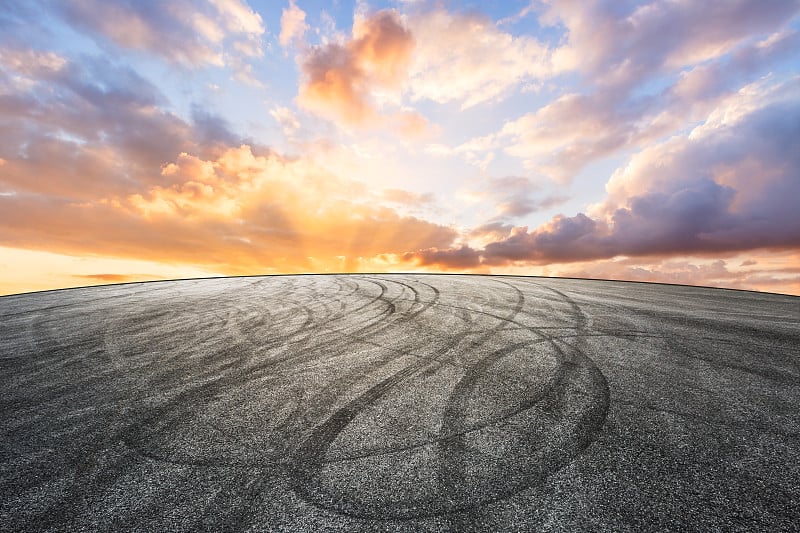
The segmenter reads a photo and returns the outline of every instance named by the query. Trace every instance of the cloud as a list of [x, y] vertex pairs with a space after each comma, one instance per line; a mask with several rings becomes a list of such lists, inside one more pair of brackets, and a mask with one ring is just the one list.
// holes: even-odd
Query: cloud
[[[305, 13], [292, 0], [282, 12], [279, 42], [286, 49], [294, 46], [302, 75], [295, 107], [272, 102], [270, 114], [299, 155], [291, 158], [236, 134], [224, 119], [198, 105], [179, 117], [159, 89], [121, 61], [23, 47], [20, 43], [54, 41], [25, 37], [25, 31], [52, 32], [34, 18], [60, 18], [111, 54], [135, 50], [187, 69], [222, 65], [237, 79], [258, 85], [252, 60], [262, 54], [263, 20], [242, 0], [119, 1], [67, 0], [60, 2], [12, 2], [0, 15], [0, 240], [3, 244], [73, 253], [97, 253], [200, 265], [225, 273], [411, 266], [426, 268], [508, 271], [555, 264], [561, 271], [618, 272], [622, 276], [770, 286], [798, 275], [761, 262], [765, 250], [792, 253], [800, 248], [798, 198], [800, 80], [784, 81], [800, 44], [797, 1], [692, 3], [680, 1], [635, 3], [558, 1], [536, 2], [518, 12], [519, 18], [537, 12], [543, 41], [511, 33], [510, 27], [474, 14], [423, 5], [369, 12], [359, 2], [350, 33], [322, 32], [319, 46], [309, 46]], [[446, 216], [431, 194], [383, 187], [405, 171], [384, 164], [406, 156], [407, 143], [388, 143], [373, 130], [409, 138], [431, 136], [438, 128], [410, 104], [446, 117], [450, 111], [485, 106], [486, 115], [462, 114], [471, 125], [425, 148], [428, 155], [457, 156], [481, 170], [481, 180], [460, 191], [475, 201], [463, 216], [477, 227], [447, 226], [424, 218]], [[612, 156], [626, 158], [607, 184], [607, 198], [579, 213], [563, 213], [538, 226], [525, 226], [533, 214], [559, 205], [565, 198], [535, 184], [542, 175], [568, 181], [590, 163]], [[533, 85], [539, 89], [525, 115], [515, 116], [516, 99], [504, 107], [491, 105]], [[489, 165], [517, 173], [520, 163], [502, 155], [522, 160], [526, 176], [487, 177]], [[376, 176], [380, 182], [376, 191], [342, 176]], [[445, 170], [439, 189], [456, 187]], [[465, 132], [478, 137], [445, 146]], [[309, 138], [314, 124], [329, 138]], [[689, 256], [684, 262], [666, 263], [665, 256]], [[99, 266], [89, 272], [129, 273]], [[349, 146], [337, 145], [344, 132]]]
[[643, 255], [746, 250], [760, 248], [800, 248], [800, 215], [793, 199], [800, 196], [800, 101], [791, 95], [798, 88], [798, 79], [779, 88], [741, 94], [718, 109], [688, 136], [675, 138], [645, 150], [634, 156], [626, 167], [617, 171], [607, 185], [609, 197], [596, 211], [596, 219], [580, 214], [574, 217], [558, 217], [546, 226], [488, 245], [485, 251], [489, 262], [526, 259], [540, 262], [612, 257], [618, 255]]
[[528, 178], [521, 176], [505, 176], [507, 177], [491, 178], [481, 180], [478, 186], [465, 190], [462, 194], [474, 202], [483, 202], [489, 204], [493, 221], [511, 220], [517, 218], [524, 217], [533, 213], [559, 205], [568, 199], [564, 196], [543, 196], [541, 187]]
[[527, 80], [544, 78], [552, 74], [548, 49], [533, 38], [513, 35], [502, 31], [490, 20], [478, 15], [452, 13], [440, 8], [413, 13], [407, 20], [416, 44], [409, 74], [409, 93], [413, 100], [427, 99], [440, 103], [457, 102], [463, 110], [485, 102], [498, 100]]
[[54, 52], [36, 50], [24, 48], [2, 47], [0, 51], [0, 58], [4, 66], [3, 70], [7, 74], [14, 73], [13, 79], [18, 83], [19, 88], [28, 88], [30, 80], [39, 78], [46, 79], [57, 75], [67, 64], [66, 58]]
[[[663, 256], [668, 255], [730, 253], [748, 250], [800, 250], [800, 213], [795, 202], [800, 195], [800, 125], [800, 77], [782, 84], [749, 86], [725, 101], [688, 135], [677, 136], [640, 152], [614, 174], [607, 185], [608, 199], [590, 209], [590, 214], [580, 213], [574, 216], [559, 215], [535, 229], [497, 225], [486, 229], [476, 237], [495, 236], [479, 253], [484, 264], [493, 265], [568, 263], [625, 256]], [[439, 254], [440, 262], [447, 254]], [[461, 255], [470, 251], [459, 249]]]
[[716, 97], [729, 93], [731, 89], [738, 90], [744, 81], [748, 81], [755, 75], [766, 72], [782, 61], [794, 59], [796, 47], [800, 46], [800, 33], [792, 28], [780, 28], [761, 39], [752, 39], [748, 42], [735, 48], [728, 56], [717, 60], [704, 62], [682, 71], [677, 81], [663, 96], [673, 103], [682, 103], [685, 110], [692, 103], [713, 101]]
[[777, 0], [767, 3], [757, 0], [739, 0], [728, 2], [651, 1], [643, 4], [600, 0], [587, 3], [573, 0], [549, 0], [541, 18], [541, 22], [564, 25], [568, 36], [567, 43], [554, 52], [554, 61], [557, 66], [569, 70], [579, 70], [601, 85], [612, 86], [620, 90], [639, 83], [662, 69], [670, 70], [711, 60], [722, 56], [753, 36], [770, 32], [784, 24], [800, 12], [800, 4], [794, 0]]
[[381, 198], [387, 202], [410, 206], [420, 206], [433, 203], [435, 197], [430, 193], [415, 193], [407, 190], [390, 188], [391, 189], [384, 189], [381, 193]]
[[77, 278], [93, 281], [99, 281], [107, 283], [122, 283], [138, 279], [146, 279], [152, 277], [152, 276], [145, 274], [134, 274], [130, 275], [126, 274], [90, 274], [72, 275]]
[[333, 42], [308, 49], [302, 59], [302, 68], [305, 78], [300, 87], [297, 101], [299, 105], [330, 120], [338, 121], [349, 126], [364, 126], [381, 121], [379, 96], [386, 98], [389, 93], [400, 90], [406, 76], [414, 44], [410, 31], [405, 26], [395, 10], [382, 10], [370, 16], [356, 16], [351, 38], [343, 43]]
[[[569, 277], [623, 280], [701, 286], [721, 287], [784, 293], [800, 295], [800, 274], [796, 271], [792, 272], [768, 265], [762, 268], [742, 270], [728, 267], [731, 261], [720, 259], [689, 258], [685, 259], [655, 258], [635, 258], [618, 261], [595, 261], [576, 265], [560, 266], [549, 269], [553, 275]], [[763, 254], [765, 264], [772, 262], [777, 254]], [[785, 258], [797, 260], [797, 255]], [[758, 262], [749, 261], [753, 264]]]
[[[170, 279], [194, 277], [209, 277], [220, 274], [184, 264], [171, 264], [133, 259], [118, 259], [106, 257], [97, 254], [78, 256], [63, 255], [45, 251], [38, 251], [0, 246], [0, 294], [10, 294], [38, 290], [44, 290], [81, 285], [94, 285], [112, 282], [147, 281], [157, 279]], [[120, 276], [119, 280], [107, 276]]]
[[800, 194], [800, 128], [800, 101], [796, 96], [800, 78], [776, 87], [748, 87], [716, 109], [703, 124], [694, 129], [687, 137], [678, 137], [642, 151], [613, 175], [607, 186], [609, 198], [597, 211], [606, 215], [618, 227], [616, 234], [631, 243], [635, 234], [644, 237], [645, 229], [663, 235], [672, 224], [676, 249], [703, 245], [709, 250], [717, 249], [732, 250], [762, 247], [788, 247], [800, 245], [800, 215], [790, 199]]
[[[485, 102], [498, 100], [527, 81], [552, 74], [547, 47], [532, 38], [513, 36], [500, 30], [490, 20], [476, 15], [451, 13], [436, 7], [402, 16], [396, 10], [385, 10], [372, 14], [356, 13], [352, 34], [348, 39], [332, 41], [307, 49], [301, 61], [305, 79], [299, 91], [298, 104], [328, 119], [352, 126], [372, 125], [385, 120], [383, 108], [388, 105], [399, 105], [405, 96], [414, 101], [428, 100], [440, 103], [458, 102], [462, 110]], [[423, 117], [417, 113], [411, 114], [407, 111], [389, 117], [388, 122], [395, 127], [424, 131], [427, 126]]]
[[413, 110], [404, 109], [391, 115], [387, 121], [388, 127], [396, 131], [403, 137], [410, 139], [423, 139], [432, 137], [438, 135], [440, 128], [436, 125], [431, 123], [425, 116]]
[[302, 9], [297, 6], [294, 0], [290, 0], [289, 9], [284, 8], [282, 14], [280, 22], [281, 26], [279, 37], [279, 41], [282, 47], [287, 47], [295, 43], [301, 42], [303, 37], [309, 26], [305, 23], [306, 14]]
[[[301, 105], [329, 119], [354, 127], [382, 122], [381, 105], [408, 97], [413, 101], [456, 102], [464, 109], [501, 98], [519, 87], [575, 70], [583, 72], [595, 87], [588, 93], [563, 94], [537, 111], [508, 122], [491, 140], [485, 151], [460, 151], [470, 163], [485, 169], [494, 157], [492, 150], [503, 149], [509, 154], [526, 160], [527, 168], [566, 181], [590, 161], [657, 139], [684, 125], [688, 113], [701, 114], [706, 110], [697, 105], [697, 91], [706, 86], [705, 102], [714, 106], [714, 98], [729, 89], [732, 80], [762, 69], [791, 50], [794, 37], [781, 28], [798, 7], [790, 2], [780, 2], [760, 11], [753, 1], [712, 7], [680, 3], [652, 4], [626, 10], [615, 3], [597, 2], [588, 7], [570, 2], [554, 2], [541, 10], [540, 23], [564, 24], [567, 42], [556, 48], [528, 37], [511, 35], [488, 19], [474, 14], [453, 13], [440, 8], [413, 10], [402, 17], [392, 9], [368, 17], [357, 13], [351, 40], [335, 41], [310, 49], [302, 62], [306, 80], [297, 99]], [[678, 73], [686, 67], [695, 67], [697, 72], [686, 71], [670, 93], [644, 100], [632, 91], [657, 74]], [[404, 44], [379, 47], [381, 61], [366, 62], [361, 42], [368, 34], [376, 36], [376, 42]], [[755, 42], [755, 37], [772, 32], [788, 34], [774, 42]], [[666, 26], [684, 29], [667, 34], [655, 29], [662, 17]], [[725, 80], [713, 86], [702, 78]], [[383, 74], [374, 72], [378, 64], [386, 65]], [[386, 48], [398, 51], [387, 59]], [[721, 65], [699, 65], [712, 60]], [[701, 30], [706, 26], [712, 30], [705, 35]], [[618, 32], [623, 39], [610, 38]]]
[[250, 8], [247, 3], [240, 0], [209, 0], [210, 3], [216, 7], [218, 13], [229, 32], [247, 35], [259, 35], [264, 32], [264, 28], [261, 16]]
[[[184, 152], [160, 171], [171, 185], [154, 185], [139, 193], [101, 198], [78, 203], [51, 196], [25, 194], [12, 198], [0, 197], [0, 227], [4, 245], [73, 254], [100, 253], [104, 255], [170, 262], [185, 262], [227, 273], [258, 272], [268, 268], [283, 271], [301, 271], [334, 266], [341, 271], [341, 256], [348, 259], [350, 268], [357, 267], [359, 258], [368, 261], [384, 254], [401, 254], [409, 250], [450, 246], [457, 235], [453, 229], [401, 214], [388, 207], [377, 204], [362, 184], [338, 178], [308, 159], [288, 159], [273, 153], [256, 155], [249, 145], [227, 149], [214, 159], [205, 159]], [[312, 269], [309, 257], [317, 261]]]
[[570, 93], [562, 95], [538, 110], [505, 123], [496, 136], [488, 138], [491, 149], [502, 147], [510, 155], [526, 160], [528, 168], [545, 174], [559, 181], [567, 181], [589, 163], [625, 149], [641, 147], [681, 130], [694, 121], [700, 121], [726, 98], [736, 94], [742, 82], [788, 58], [800, 43], [800, 34], [793, 31], [778, 31], [768, 39], [753, 42], [736, 50], [732, 56], [700, 65], [680, 73], [675, 82], [659, 93], [644, 97], [608, 89], [601, 89], [589, 94]]
[[230, 130], [223, 120], [198, 108], [192, 109], [192, 120], [188, 121], [160, 109], [165, 99], [157, 88], [130, 69], [101, 59], [85, 57], [75, 62], [49, 52], [27, 52], [14, 48], [0, 48], [0, 79], [10, 79], [20, 90], [0, 94], [0, 157], [6, 161], [0, 181], [4, 187], [13, 191], [55, 195], [76, 200], [135, 191], [143, 184], [164, 183], [164, 177], [157, 172], [161, 165], [182, 151], [191, 150], [209, 157], [223, 146], [240, 144], [242, 140]]
[[287, 107], [281, 106], [276, 106], [270, 110], [270, 116], [278, 123], [287, 139], [291, 139], [300, 129], [301, 125], [295, 113]]
[[467, 234], [467, 237], [471, 240], [477, 240], [484, 241], [487, 243], [505, 239], [514, 231], [518, 231], [514, 225], [498, 221], [494, 221], [480, 225], [471, 229]]
[[145, 51], [163, 58], [172, 63], [190, 67], [197, 67], [210, 65], [223, 66], [233, 57], [258, 57], [262, 55], [261, 37], [265, 30], [261, 16], [240, 0], [209, 0], [202, 2], [191, 2], [184, 0], [165, 2], [150, 0], [126, 0], [111, 2], [100, 0], [68, 0], [50, 4], [68, 23], [104, 43], [108, 42], [122, 48]]
[[431, 248], [403, 254], [402, 259], [408, 262], [414, 262], [418, 266], [428, 267], [433, 266], [445, 269], [452, 269], [456, 270], [473, 269], [477, 268], [481, 266], [480, 256], [478, 252], [465, 245], [459, 248], [441, 249], [435, 248]]
[[519, 227], [504, 239], [487, 244], [482, 254], [486, 263], [494, 265], [523, 261], [539, 264], [582, 260], [604, 256], [611, 257], [617, 254], [616, 250], [604, 250], [597, 236], [603, 233], [603, 225], [579, 212], [575, 217], [556, 216], [549, 223], [529, 232], [527, 227]]
[[568, 180], [589, 161], [602, 157], [632, 143], [637, 136], [636, 119], [641, 115], [638, 109], [615, 108], [613, 99], [605, 95], [584, 95], [572, 93], [563, 95], [536, 111], [504, 124], [498, 134], [496, 144], [505, 146], [504, 150], [510, 155], [526, 160], [528, 168], [542, 173], [561, 181]]

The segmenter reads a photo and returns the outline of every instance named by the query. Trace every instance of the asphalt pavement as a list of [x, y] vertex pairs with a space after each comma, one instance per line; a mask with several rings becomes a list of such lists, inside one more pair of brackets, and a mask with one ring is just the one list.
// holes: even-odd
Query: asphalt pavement
[[510, 276], [356, 274], [251, 277], [140, 283], [0, 297], [0, 531], [797, 531], [800, 523], [800, 297], [740, 291], [651, 284]]

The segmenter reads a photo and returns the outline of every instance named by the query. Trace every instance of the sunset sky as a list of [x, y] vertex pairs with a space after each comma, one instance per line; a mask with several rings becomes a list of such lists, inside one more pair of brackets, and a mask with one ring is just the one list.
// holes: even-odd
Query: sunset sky
[[225, 275], [314, 272], [475, 272], [587, 277], [695, 284], [800, 294], [800, 0], [645, 1], [501, 0], [483, 2], [247, 0], [4, 0], [0, 6], [0, 294], [123, 281]]

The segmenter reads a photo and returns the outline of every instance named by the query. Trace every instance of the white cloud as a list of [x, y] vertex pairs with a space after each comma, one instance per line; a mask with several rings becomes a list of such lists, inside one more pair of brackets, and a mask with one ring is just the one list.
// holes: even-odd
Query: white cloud
[[407, 20], [415, 41], [415, 48], [408, 86], [412, 100], [426, 99], [441, 103], [457, 102], [464, 109], [489, 101], [498, 100], [525, 81], [550, 75], [552, 71], [546, 47], [531, 37], [517, 37], [502, 31], [490, 20], [476, 15], [456, 14], [440, 9], [430, 11], [409, 16]]
[[292, 138], [296, 132], [300, 129], [300, 123], [296, 116], [291, 109], [281, 106], [275, 106], [270, 112], [270, 114], [273, 118], [281, 127], [284, 134], [287, 138]]
[[281, 19], [281, 28], [279, 37], [279, 41], [282, 46], [286, 47], [293, 43], [301, 41], [305, 33], [309, 27], [305, 21], [306, 17], [306, 13], [295, 4], [294, 0], [290, 0], [290, 4], [288, 9], [283, 9]]

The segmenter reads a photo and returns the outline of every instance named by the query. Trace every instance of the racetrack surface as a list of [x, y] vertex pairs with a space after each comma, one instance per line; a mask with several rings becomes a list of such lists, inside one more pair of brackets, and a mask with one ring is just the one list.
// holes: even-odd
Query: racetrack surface
[[131, 284], [0, 297], [0, 531], [142, 530], [405, 531], [447, 530], [620, 531], [793, 531], [800, 516], [800, 297], [737, 291], [634, 283], [504, 276], [357, 274], [229, 278]]

